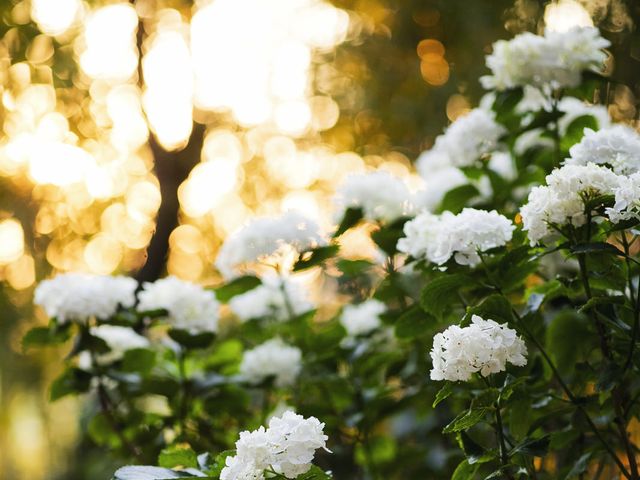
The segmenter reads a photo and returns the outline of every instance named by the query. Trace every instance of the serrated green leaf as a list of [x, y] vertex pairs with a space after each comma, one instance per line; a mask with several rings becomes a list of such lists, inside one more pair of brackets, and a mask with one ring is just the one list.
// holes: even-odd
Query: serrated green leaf
[[466, 430], [483, 420], [486, 414], [490, 409], [486, 407], [481, 407], [479, 408], [472, 408], [460, 414], [442, 430], [443, 433], [454, 433]]
[[470, 277], [462, 274], [452, 274], [448, 275], [443, 275], [429, 282], [423, 289], [421, 293], [420, 303], [423, 309], [434, 316], [438, 319], [442, 319], [444, 312], [451, 308], [455, 304], [460, 304], [459, 291], [462, 287], [467, 287], [474, 282]]
[[440, 403], [450, 396], [453, 392], [453, 386], [452, 382], [447, 381], [441, 389], [437, 393], [434, 401], [432, 405], [434, 408]]
[[429, 332], [429, 326], [434, 324], [433, 318], [416, 305], [403, 313], [398, 319], [395, 325], [395, 333], [398, 338], [407, 339], [416, 338]]

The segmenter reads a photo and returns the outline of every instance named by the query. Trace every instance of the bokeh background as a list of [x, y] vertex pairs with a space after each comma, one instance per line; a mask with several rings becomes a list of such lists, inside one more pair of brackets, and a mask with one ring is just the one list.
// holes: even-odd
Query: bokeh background
[[[65, 351], [23, 352], [19, 341], [26, 330], [46, 320], [31, 305], [36, 282], [58, 271], [80, 270], [103, 274], [126, 273], [148, 281], [168, 273], [208, 285], [220, 281], [212, 265], [222, 239], [252, 217], [297, 208], [331, 227], [330, 201], [336, 185], [347, 174], [378, 167], [393, 172], [417, 187], [420, 181], [411, 164], [445, 126], [477, 104], [482, 94], [477, 78], [485, 73], [484, 58], [494, 41], [523, 31], [596, 24], [613, 43], [608, 68], [615, 80], [608, 99], [613, 119], [637, 124], [640, 89], [640, 37], [635, 26], [640, 20], [640, 3], [633, 0], [388, 0], [140, 0], [136, 1], [62, 0], [0, 0], [0, 477], [15, 480], [108, 478], [113, 466], [81, 435], [84, 403], [71, 397], [49, 405], [47, 385], [60, 370]], [[366, 254], [356, 237], [350, 247]]]

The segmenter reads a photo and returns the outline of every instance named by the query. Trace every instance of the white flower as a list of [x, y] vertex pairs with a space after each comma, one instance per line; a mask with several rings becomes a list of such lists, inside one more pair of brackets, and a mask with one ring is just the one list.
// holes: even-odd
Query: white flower
[[110, 347], [110, 352], [97, 355], [96, 359], [99, 364], [108, 364], [121, 359], [127, 350], [139, 348], [145, 348], [149, 346], [148, 339], [140, 335], [130, 328], [126, 327], [110, 325], [104, 325], [91, 327], [90, 334], [101, 339]]
[[324, 424], [314, 417], [305, 418], [288, 410], [280, 418], [275, 417], [270, 420], [267, 434], [275, 448], [275, 454], [272, 463], [274, 470], [291, 479], [305, 473], [310, 469], [316, 450], [320, 448], [326, 449], [326, 441], [328, 437], [323, 433]]
[[564, 32], [547, 31], [543, 37], [527, 32], [518, 35], [509, 41], [501, 40], [493, 44], [493, 53], [486, 57], [486, 63], [493, 75], [480, 78], [483, 86], [488, 89], [504, 90], [529, 85], [547, 90], [565, 87], [575, 87], [581, 83], [583, 71], [598, 71], [607, 57], [603, 49], [610, 45], [609, 41], [602, 37], [596, 28], [589, 27], [583, 28], [577, 27]]
[[497, 151], [492, 153], [487, 165], [493, 171], [503, 178], [508, 181], [514, 181], [517, 177], [517, 171], [515, 166], [513, 157], [507, 152]]
[[465, 208], [459, 215], [453, 215], [450, 211], [438, 216], [425, 212], [405, 224], [404, 230], [405, 236], [399, 240], [397, 247], [399, 251], [406, 253], [416, 258], [425, 258], [430, 262], [441, 265], [453, 257], [458, 264], [474, 266], [481, 262], [478, 252], [482, 252], [505, 245], [512, 237], [512, 233], [515, 228], [510, 220], [494, 211], [487, 211]]
[[375, 330], [380, 327], [381, 323], [380, 315], [386, 312], [386, 307], [384, 303], [374, 299], [371, 299], [359, 304], [353, 305], [346, 305], [340, 317], [340, 321], [347, 333], [348, 337], [354, 337], [360, 335], [365, 335]]
[[120, 306], [127, 308], [131, 307], [135, 302], [135, 291], [138, 283], [132, 278], [120, 276], [104, 276], [80, 273], [65, 273], [48, 280], [42, 281], [35, 290], [34, 303], [44, 308], [49, 317], [56, 318], [58, 322], [63, 323], [70, 321], [84, 322], [90, 318], [106, 319], [114, 315]]
[[216, 260], [216, 268], [227, 278], [233, 278], [242, 266], [264, 260], [272, 256], [279, 256], [281, 260], [289, 253], [294, 252], [299, 253], [327, 243], [317, 223], [294, 211], [289, 211], [277, 217], [264, 217], [255, 219], [233, 234], [224, 242]]
[[511, 329], [505, 324], [499, 324], [492, 320], [485, 320], [473, 314], [471, 324], [467, 327], [462, 328], [456, 325], [451, 326], [441, 333], [435, 335], [431, 352], [433, 367], [430, 374], [431, 380], [468, 381], [474, 373], [479, 373], [483, 376], [504, 371], [508, 362], [517, 366], [524, 366], [527, 362], [527, 349], [523, 340], [517, 336], [517, 332]]
[[289, 320], [293, 317], [298, 316], [312, 309], [313, 305], [308, 301], [306, 289], [299, 283], [287, 278], [274, 275], [265, 275], [262, 279], [262, 285], [242, 294], [234, 296], [229, 303], [232, 312], [242, 321], [260, 318], [270, 318], [280, 321]]
[[242, 458], [236, 455], [237, 456], [228, 456], [225, 460], [225, 466], [222, 470], [220, 476], [220, 480], [264, 480], [264, 469], [258, 469], [253, 462]]
[[378, 221], [391, 222], [411, 212], [411, 196], [408, 188], [403, 180], [384, 171], [376, 171], [370, 173], [349, 175], [337, 190], [334, 201], [338, 208], [337, 217], [341, 220], [347, 208], [359, 208], [363, 210], [364, 218], [370, 221]]
[[460, 117], [447, 128], [444, 134], [438, 136], [430, 153], [421, 155], [417, 161], [417, 169], [426, 180], [433, 171], [447, 166], [458, 167], [471, 166], [484, 155], [490, 153], [498, 147], [501, 136], [505, 133], [506, 129], [495, 121], [493, 112], [482, 108], [477, 108]]
[[640, 219], [640, 172], [632, 174], [628, 177], [622, 176], [619, 179], [619, 185], [614, 189], [615, 199], [615, 203], [613, 207], [607, 209], [607, 214], [612, 222], [617, 223], [624, 220], [628, 220], [633, 218]]
[[240, 433], [240, 438], [236, 443], [236, 456], [227, 458], [225, 467], [221, 473], [220, 480], [262, 480], [264, 471], [270, 468], [288, 478], [292, 479], [309, 471], [317, 449], [322, 448], [326, 449], [326, 441], [328, 437], [323, 432], [324, 424], [314, 417], [305, 418], [290, 411], [286, 411], [279, 417], [274, 417], [270, 420], [268, 430], [263, 427], [251, 432], [245, 431]]
[[416, 193], [414, 203], [418, 207], [433, 212], [439, 207], [446, 194], [450, 191], [456, 188], [471, 183], [466, 176], [461, 170], [455, 167], [446, 167], [432, 171], [428, 173], [425, 166], [418, 163], [417, 167], [426, 171], [420, 173], [424, 179], [424, 187]]
[[640, 135], [633, 129], [624, 125], [616, 125], [597, 131], [585, 128], [585, 134], [581, 141], [570, 149], [570, 157], [564, 161], [566, 165], [584, 165], [591, 163], [609, 165], [616, 173], [627, 175], [640, 171]]
[[279, 338], [274, 338], [252, 349], [245, 352], [240, 367], [240, 372], [241, 376], [251, 383], [257, 384], [263, 381], [269, 377], [275, 377], [275, 385], [279, 387], [284, 387], [292, 385], [296, 380], [302, 368], [302, 352], [297, 348], [286, 344]]
[[586, 165], [567, 165], [554, 171], [546, 177], [548, 186], [534, 187], [530, 192], [527, 203], [520, 210], [523, 223], [523, 228], [527, 233], [531, 245], [535, 245], [545, 238], [553, 235], [554, 231], [551, 225], [560, 226], [571, 224], [575, 226], [581, 226], [586, 222], [584, 198], [593, 198], [600, 195], [613, 194], [620, 181], [620, 177], [607, 168], [590, 163]]
[[184, 329], [195, 333], [202, 332], [216, 332], [218, 328], [219, 310], [219, 303], [216, 299], [214, 293], [206, 290], [201, 286], [170, 276], [152, 283], [148, 282], [143, 284], [143, 288], [138, 294], [139, 303], [137, 307], [139, 312], [162, 309], [167, 310], [167, 318], [174, 328]]

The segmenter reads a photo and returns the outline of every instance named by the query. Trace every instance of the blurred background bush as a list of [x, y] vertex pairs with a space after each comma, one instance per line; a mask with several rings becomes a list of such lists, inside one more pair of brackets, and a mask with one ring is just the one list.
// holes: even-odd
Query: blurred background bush
[[[330, 225], [325, 213], [335, 186], [346, 174], [377, 166], [418, 183], [412, 163], [446, 125], [478, 103], [482, 93], [477, 77], [485, 73], [484, 56], [494, 41], [525, 30], [540, 31], [544, 25], [561, 30], [576, 25], [596, 24], [613, 43], [608, 67], [616, 82], [609, 93], [609, 106], [613, 119], [636, 123], [640, 90], [640, 38], [634, 26], [640, 21], [640, 4], [632, 0], [564, 0], [557, 2], [530, 0], [255, 0], [142, 0], [127, 2], [90, 0], [1, 0], [0, 5], [0, 299], [0, 474], [7, 479], [103, 478], [113, 467], [80, 434], [84, 406], [77, 398], [48, 404], [47, 384], [60, 370], [64, 351], [23, 352], [19, 341], [27, 329], [46, 320], [32, 308], [33, 287], [54, 271], [126, 272], [147, 281], [166, 273], [210, 285], [218, 280], [212, 264], [221, 240], [254, 215], [274, 213], [294, 206]], [[352, 248], [362, 252], [358, 239], [352, 239]]]

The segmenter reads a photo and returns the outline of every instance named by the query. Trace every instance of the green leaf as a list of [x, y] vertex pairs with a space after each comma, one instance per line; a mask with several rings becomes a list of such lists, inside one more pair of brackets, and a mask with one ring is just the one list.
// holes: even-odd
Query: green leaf
[[621, 366], [618, 365], [610, 361], [606, 361], [603, 366], [598, 376], [598, 379], [596, 385], [596, 389], [600, 392], [612, 391], [622, 380], [623, 372]]
[[588, 200], [585, 204], [585, 211], [603, 211], [607, 207], [612, 207], [615, 203], [615, 195], [600, 195], [595, 197]]
[[479, 467], [479, 464], [470, 464], [466, 458], [458, 465], [452, 475], [451, 480], [473, 480], [477, 471]]
[[221, 302], [225, 303], [235, 296], [244, 293], [253, 289], [260, 285], [261, 283], [260, 279], [254, 276], [246, 275], [235, 279], [225, 284], [214, 289], [216, 298]]
[[71, 337], [70, 329], [70, 325], [58, 326], [53, 321], [49, 327], [37, 327], [33, 328], [26, 333], [22, 340], [22, 347], [24, 351], [28, 350], [31, 347], [36, 347], [57, 345], [65, 342]]
[[570, 148], [581, 140], [584, 134], [584, 129], [589, 128], [593, 130], [598, 130], [598, 123], [596, 118], [591, 115], [583, 115], [574, 119], [568, 126], [565, 134], [561, 140], [560, 147], [564, 152], [568, 152]]
[[163, 449], [158, 458], [158, 462], [161, 467], [168, 468], [173, 468], [177, 467], [186, 468], [198, 468], [197, 456], [196, 452], [189, 447], [176, 445]]
[[509, 452], [509, 457], [517, 454], [521, 454], [529, 456], [541, 457], [546, 455], [549, 447], [550, 439], [550, 435], [545, 435], [542, 437], [533, 439], [533, 438], [526, 439]]
[[522, 87], [519, 87], [497, 92], [492, 107], [493, 110], [496, 114], [496, 120], [501, 123], [510, 123], [510, 121], [513, 117], [517, 117], [516, 108], [524, 96], [524, 91]]
[[138, 372], [144, 374], [149, 373], [155, 364], [156, 358], [156, 353], [152, 350], [141, 348], [127, 350], [123, 355], [122, 370], [126, 372]]
[[368, 260], [360, 259], [351, 260], [349, 259], [340, 259], [337, 263], [337, 268], [345, 275], [351, 277], [357, 276], [362, 274], [376, 264]]
[[169, 337], [187, 349], [201, 349], [209, 347], [213, 342], [215, 338], [215, 334], [211, 332], [193, 333], [187, 330], [181, 329], [170, 329], [168, 332]]
[[453, 392], [453, 383], [447, 381], [441, 389], [437, 393], [434, 401], [432, 405], [434, 408], [440, 403], [450, 396]]
[[489, 409], [488, 407], [482, 407], [478, 408], [472, 408], [460, 414], [442, 430], [443, 433], [454, 433], [466, 430], [482, 421]]
[[572, 246], [570, 248], [571, 253], [576, 254], [600, 253], [604, 253], [616, 255], [624, 257], [625, 256], [624, 252], [623, 252], [613, 245], [609, 243], [603, 242], [595, 242], [591, 243], [585, 243]]
[[622, 305], [625, 303], [625, 297], [620, 295], [613, 295], [611, 296], [596, 296], [591, 298], [581, 307], [578, 310], [579, 313], [585, 313], [594, 308], [600, 305], [615, 305], [613, 304]]
[[117, 470], [114, 475], [113, 480], [166, 480], [178, 478], [197, 478], [200, 480], [212, 479], [214, 477], [204, 477], [186, 472], [175, 471], [170, 469], [152, 466], [126, 466]]
[[320, 265], [322, 262], [335, 256], [339, 249], [339, 245], [329, 245], [325, 246], [322, 246], [302, 253], [300, 259], [294, 264], [293, 271], [299, 271]]
[[384, 251], [389, 256], [393, 256], [397, 251], [396, 247], [399, 239], [404, 237], [404, 225], [409, 219], [405, 217], [401, 217], [401, 218], [388, 225], [382, 226], [371, 234], [372, 239], [380, 249]]
[[468, 310], [468, 314], [474, 314], [479, 316], [486, 320], [491, 319], [499, 323], [508, 323], [512, 322], [513, 318], [511, 303], [503, 295], [497, 294], [493, 294], [483, 300], [479, 305]]
[[479, 190], [474, 186], [470, 184], [466, 184], [449, 190], [444, 196], [439, 209], [440, 212], [449, 211], [455, 214], [459, 213], [464, 207], [468, 206], [469, 202], [480, 194]]
[[348, 230], [355, 226], [363, 219], [364, 215], [362, 208], [352, 208], [347, 209], [344, 214], [340, 224], [338, 228], [334, 234], [333, 233], [333, 238], [338, 237], [344, 233]]
[[329, 480], [333, 478], [332, 475], [324, 471], [317, 466], [313, 464], [311, 468], [307, 473], [300, 475], [295, 478], [298, 480]]
[[474, 281], [469, 277], [462, 274], [451, 274], [441, 276], [431, 281], [424, 287], [421, 293], [420, 303], [423, 309], [434, 316], [439, 320], [443, 318], [443, 314], [454, 304], [459, 304], [461, 301], [458, 294], [461, 288], [469, 286]]
[[418, 306], [414, 306], [404, 312], [398, 319], [395, 325], [395, 333], [398, 338], [407, 339], [415, 338], [430, 332], [429, 331], [429, 326], [433, 324], [433, 318], [428, 315]]
[[225, 450], [217, 455], [214, 460], [213, 464], [208, 468], [207, 473], [217, 478], [220, 474], [222, 470], [225, 466], [226, 458], [232, 456], [236, 454], [236, 450]]
[[469, 463], [472, 464], [478, 463], [482, 458], [485, 453], [484, 448], [477, 443], [472, 439], [464, 432], [459, 432], [457, 438], [458, 442], [466, 457]]
[[582, 474], [586, 471], [591, 457], [593, 454], [593, 452], [587, 452], [580, 457], [574, 464], [571, 469], [564, 478], [565, 480], [569, 480]]
[[71, 394], [83, 393], [89, 390], [92, 375], [89, 373], [77, 368], [68, 368], [52, 383], [50, 391], [50, 400], [54, 401]]
[[588, 327], [589, 323], [585, 317], [572, 310], [564, 310], [556, 315], [549, 324], [546, 334], [546, 343], [548, 352], [550, 353], [561, 373], [568, 373], [573, 372], [576, 361], [588, 352], [592, 345], [591, 338], [591, 334]]

